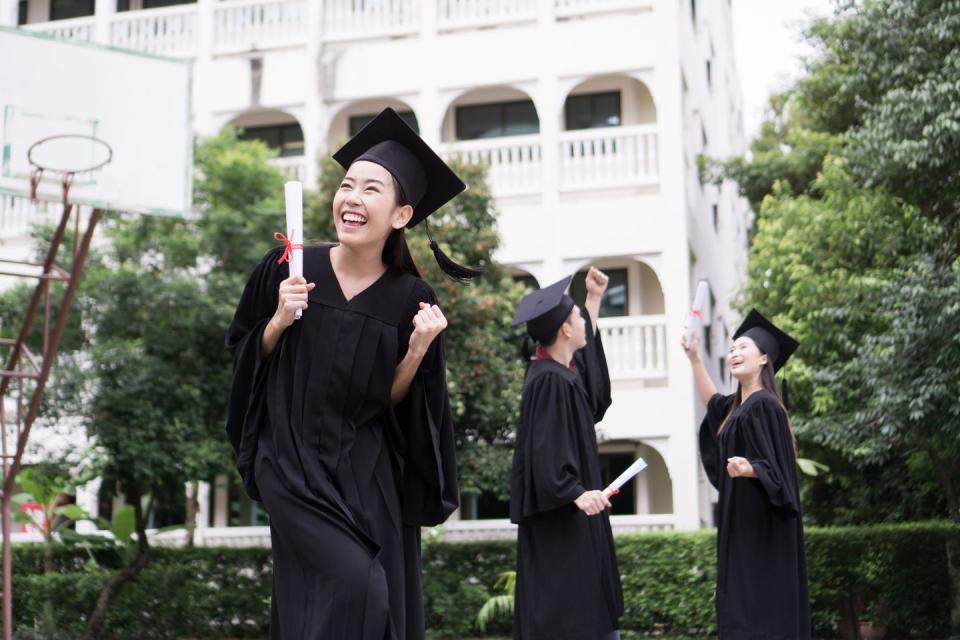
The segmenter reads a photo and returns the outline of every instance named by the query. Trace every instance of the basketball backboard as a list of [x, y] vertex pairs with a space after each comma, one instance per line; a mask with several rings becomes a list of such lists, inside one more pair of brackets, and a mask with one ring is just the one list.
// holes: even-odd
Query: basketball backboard
[[[19, 29], [0, 27], [0, 146], [0, 193], [29, 196], [31, 167], [27, 151], [43, 166], [61, 169], [96, 166], [109, 157], [110, 161], [91, 173], [77, 173], [70, 191], [70, 202], [103, 209], [176, 216], [183, 216], [190, 210], [192, 161], [191, 99], [191, 61], [156, 56], [87, 43], [67, 41]], [[37, 189], [38, 199], [61, 200], [60, 172], [45, 171]]]

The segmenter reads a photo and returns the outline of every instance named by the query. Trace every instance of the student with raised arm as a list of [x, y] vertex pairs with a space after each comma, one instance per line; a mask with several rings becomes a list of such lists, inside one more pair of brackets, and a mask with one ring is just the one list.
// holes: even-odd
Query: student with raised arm
[[513, 465], [510, 507], [510, 520], [519, 524], [514, 629], [514, 640], [611, 640], [619, 638], [618, 619], [623, 614], [623, 600], [608, 512], [610, 501], [604, 496], [595, 428], [610, 404], [610, 381], [602, 344], [596, 329], [601, 299], [609, 281], [606, 275], [592, 267], [586, 277], [587, 298], [582, 311], [565, 292], [571, 277], [525, 296], [518, 307], [513, 324], [526, 323], [528, 333], [537, 343], [537, 355], [530, 364], [524, 384]]
[[727, 361], [731, 374], [738, 381], [736, 392], [727, 396], [718, 393], [701, 360], [697, 337], [682, 344], [692, 365], [697, 393], [708, 408], [699, 433], [701, 459], [710, 481], [719, 491], [716, 607], [720, 640], [809, 639], [811, 633], [804, 542], [796, 464], [796, 442], [786, 408], [777, 390], [774, 376], [800, 344], [753, 309], [734, 334]]

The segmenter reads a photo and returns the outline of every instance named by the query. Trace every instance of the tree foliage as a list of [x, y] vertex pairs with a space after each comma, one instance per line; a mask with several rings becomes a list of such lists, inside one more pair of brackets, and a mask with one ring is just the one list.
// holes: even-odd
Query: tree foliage
[[[864, 0], [838, 3], [834, 16], [814, 22], [806, 34], [816, 50], [804, 75], [791, 90], [772, 99], [768, 120], [752, 146], [751, 157], [711, 163], [715, 179], [735, 179], [756, 210], [747, 283], [740, 303], [743, 309], [757, 305], [800, 339], [803, 346], [785, 370], [791, 384], [792, 413], [801, 436], [801, 455], [826, 462], [832, 471], [817, 478], [806, 490], [807, 511], [822, 523], [948, 516], [960, 520], [957, 488], [960, 477], [960, 417], [955, 406], [960, 359], [955, 310], [958, 249], [956, 217], [960, 193], [956, 167], [960, 158], [960, 73], [960, 3], [929, 0]], [[864, 474], [878, 481], [864, 484]]]

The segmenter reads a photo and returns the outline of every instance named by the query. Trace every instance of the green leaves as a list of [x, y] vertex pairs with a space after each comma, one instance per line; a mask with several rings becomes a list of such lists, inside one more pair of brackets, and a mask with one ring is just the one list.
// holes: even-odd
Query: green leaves
[[[931, 0], [878, 0], [841, 3], [833, 17], [813, 22], [807, 36], [817, 51], [808, 63], [808, 73], [790, 90], [771, 99], [770, 117], [752, 146], [753, 157], [715, 164], [715, 180], [735, 179], [758, 215], [750, 249], [749, 279], [740, 307], [758, 306], [800, 339], [802, 347], [785, 371], [791, 385], [791, 414], [797, 426], [802, 455], [829, 463], [832, 473], [813, 476], [805, 491], [810, 513], [847, 522], [902, 517], [960, 515], [956, 497], [960, 479], [960, 418], [957, 407], [960, 354], [955, 337], [960, 332], [953, 302], [957, 299], [956, 266], [960, 245], [957, 217], [960, 201], [960, 51], [960, 3]], [[884, 465], [893, 465], [911, 476], [902, 480], [879, 470]], [[862, 474], [896, 484], [860, 482]]]

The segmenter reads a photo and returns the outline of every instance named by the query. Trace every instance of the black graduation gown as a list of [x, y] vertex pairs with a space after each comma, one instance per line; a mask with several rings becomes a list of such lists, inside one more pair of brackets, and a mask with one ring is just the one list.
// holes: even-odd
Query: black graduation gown
[[603, 489], [595, 426], [610, 405], [610, 382], [602, 344], [587, 320], [588, 345], [575, 354], [576, 372], [550, 359], [534, 360], [525, 377], [513, 464], [510, 505], [510, 519], [518, 524], [517, 573], [513, 638], [517, 640], [599, 640], [618, 628], [618, 618], [623, 614], [623, 599], [608, 512], [589, 517], [572, 502], [586, 490]]
[[[774, 395], [766, 391], [758, 391], [749, 396], [730, 418], [719, 437], [717, 432], [732, 405], [734, 397], [717, 394], [710, 399], [699, 435], [701, 458], [710, 481], [719, 491], [718, 518], [718, 580], [716, 597], [719, 637], [723, 640], [767, 640], [808, 639], [811, 634], [804, 541], [794, 449], [786, 413]], [[759, 478], [731, 478], [726, 471], [727, 459], [736, 456], [747, 458]]]
[[416, 374], [405, 401], [391, 409], [390, 392], [396, 366], [405, 354], [419, 301], [435, 303], [434, 293], [422, 279], [392, 269], [350, 301], [346, 301], [331, 266], [328, 246], [308, 246], [304, 251], [305, 278], [316, 284], [302, 318], [286, 329], [271, 356], [262, 360], [260, 349], [263, 328], [276, 310], [279, 283], [289, 275], [288, 263], [278, 264], [279, 249], [269, 252], [250, 276], [225, 340], [234, 357], [234, 374], [226, 428], [247, 493], [264, 504], [270, 516], [274, 569], [271, 634], [273, 639], [374, 640], [421, 640], [424, 634], [420, 565], [419, 526], [440, 524], [456, 508], [458, 499], [451, 414], [446, 386], [442, 336], [435, 339]]

